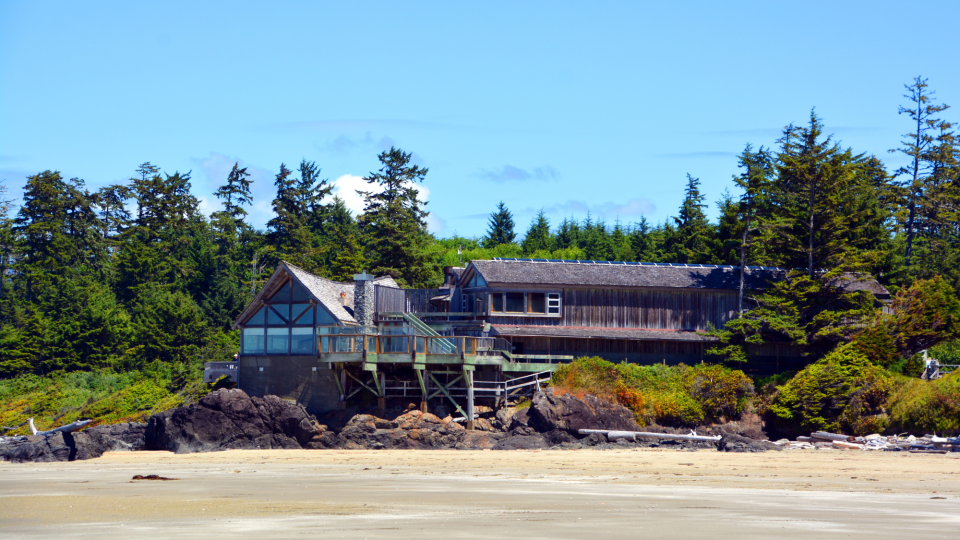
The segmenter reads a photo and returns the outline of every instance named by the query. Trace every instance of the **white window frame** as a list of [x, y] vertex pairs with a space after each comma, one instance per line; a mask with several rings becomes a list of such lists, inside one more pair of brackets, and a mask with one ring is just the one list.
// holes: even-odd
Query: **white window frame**
[[546, 293], [546, 315], [562, 315], [562, 297], [561, 293]]

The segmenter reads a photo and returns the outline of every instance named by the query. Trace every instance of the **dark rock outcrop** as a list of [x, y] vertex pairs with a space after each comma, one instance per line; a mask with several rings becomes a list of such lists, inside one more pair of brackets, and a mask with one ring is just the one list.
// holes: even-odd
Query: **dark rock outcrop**
[[783, 448], [771, 442], [753, 439], [735, 434], [724, 434], [716, 447], [719, 451], [732, 452], [752, 452], [781, 451]]
[[571, 394], [555, 395], [552, 390], [536, 393], [533, 399], [529, 414], [531, 419], [526, 423], [542, 432], [549, 432], [562, 429], [576, 436], [579, 429], [590, 429], [636, 431], [642, 430], [635, 420], [632, 412], [627, 408], [590, 395], [579, 398]]
[[127, 451], [142, 450], [144, 446], [143, 438], [146, 425], [138, 423], [125, 423], [112, 425], [96, 426], [79, 432], [67, 433], [55, 433], [47, 436], [37, 435], [17, 438], [0, 445], [0, 460], [15, 462], [48, 462], [81, 460], [97, 458], [107, 451]]
[[494, 450], [514, 450], [521, 449], [528, 450], [548, 448], [550, 445], [547, 440], [540, 434], [535, 434], [531, 435], [513, 435], [501, 440], [491, 448]]
[[317, 424], [302, 406], [288, 402], [276, 396], [250, 397], [240, 389], [221, 389], [206, 396], [197, 403], [153, 415], [147, 425], [144, 439], [146, 450], [165, 450], [177, 453], [205, 452], [232, 449], [288, 449], [333, 447], [334, 440], [321, 425]]

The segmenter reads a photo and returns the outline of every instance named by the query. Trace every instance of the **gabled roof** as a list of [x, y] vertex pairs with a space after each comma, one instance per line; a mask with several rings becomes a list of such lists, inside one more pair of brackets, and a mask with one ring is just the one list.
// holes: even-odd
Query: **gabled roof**
[[[552, 286], [677, 288], [735, 290], [739, 288], [739, 267], [735, 266], [649, 263], [630, 263], [599, 261], [579, 261], [494, 259], [490, 260], [475, 260], [469, 264], [491, 285], [541, 285]], [[848, 292], [867, 291], [880, 298], [889, 297], [889, 292], [872, 277], [845, 274], [830, 283]], [[754, 290], [766, 288], [770, 283], [787, 278], [788, 271], [784, 268], [748, 266], [745, 274], [745, 288]]]
[[[314, 275], [286, 261], [281, 261], [273, 274], [255, 298], [240, 315], [233, 325], [234, 330], [243, 321], [253, 315], [259, 307], [262, 300], [271, 296], [284, 284], [283, 276], [287, 275], [301, 284], [318, 304], [322, 305], [337, 319], [342, 323], [353, 324], [358, 323], [353, 315], [354, 291], [354, 282], [337, 282]], [[396, 288], [400, 288], [391, 276], [383, 276], [375, 279], [374, 284]], [[346, 304], [340, 304], [341, 293], [346, 293]]]
[[[596, 261], [582, 262], [571, 261], [541, 262], [509, 260], [476, 260], [471, 263], [489, 284], [510, 284], [572, 286], [603, 286], [715, 289], [737, 289], [739, 285], [739, 273], [736, 267], [707, 265], [692, 265], [614, 264]], [[746, 287], [751, 290], [765, 287], [770, 280], [782, 279], [787, 273], [783, 269], [764, 267], [748, 267], [746, 274]]]

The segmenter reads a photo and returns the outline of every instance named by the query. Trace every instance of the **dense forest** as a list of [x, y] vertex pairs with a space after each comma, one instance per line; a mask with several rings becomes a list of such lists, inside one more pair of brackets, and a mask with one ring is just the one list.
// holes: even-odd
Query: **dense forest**
[[428, 179], [428, 169], [411, 164], [411, 154], [395, 148], [378, 155], [381, 167], [366, 176], [365, 210], [355, 217], [336, 196], [316, 163], [303, 160], [295, 170], [281, 164], [276, 175], [272, 217], [263, 231], [250, 226], [246, 209], [253, 205], [248, 172], [236, 165], [215, 193], [223, 207], [209, 216], [199, 213], [189, 173], [165, 173], [152, 163], [142, 163], [128, 182], [89, 190], [84, 181], [47, 170], [28, 177], [18, 208], [5, 201], [0, 226], [0, 377], [109, 370], [117, 373], [156, 369], [183, 383], [205, 361], [227, 359], [238, 350], [238, 337], [229, 327], [281, 259], [333, 280], [346, 280], [362, 269], [393, 276], [406, 287], [438, 286], [444, 266], [492, 256], [774, 266], [792, 269], [791, 277], [760, 296], [743, 295], [740, 319], [716, 332], [724, 341], [714, 352], [731, 360], [745, 360], [740, 344], [774, 338], [795, 340], [815, 356], [823, 355], [853, 330], [844, 324], [875, 315], [875, 304], [835, 288], [838, 276], [873, 276], [894, 293], [922, 282], [955, 299], [960, 287], [960, 175], [954, 129], [924, 78], [908, 83], [901, 112], [906, 133], [893, 150], [906, 165], [892, 171], [878, 156], [842, 146], [825, 131], [823, 122], [813, 111], [805, 122], [787, 125], [773, 147], [746, 145], [738, 158], [739, 172], [716, 204], [718, 219], [711, 222], [699, 179], [688, 174], [676, 216], [656, 225], [643, 218], [634, 223], [608, 222], [588, 216], [553, 223], [540, 211], [522, 235], [505, 203], [494, 208], [483, 238], [438, 238], [426, 231], [426, 204], [419, 199], [417, 186]]

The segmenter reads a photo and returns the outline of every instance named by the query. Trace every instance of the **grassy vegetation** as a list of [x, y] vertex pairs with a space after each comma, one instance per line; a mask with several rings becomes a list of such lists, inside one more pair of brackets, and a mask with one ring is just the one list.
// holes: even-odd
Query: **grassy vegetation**
[[888, 432], [949, 435], [960, 434], [960, 372], [931, 382], [896, 374], [877, 366], [853, 347], [843, 346], [799, 372], [758, 379], [756, 385], [740, 371], [717, 365], [676, 366], [617, 364], [597, 358], [581, 358], [556, 370], [551, 383], [556, 390], [577, 395], [590, 394], [624, 405], [633, 411], [640, 425], [655, 423], [662, 425], [689, 426], [737, 418], [750, 407], [765, 417], [768, 426], [790, 436], [822, 430], [858, 435]]
[[569, 365], [562, 366], [554, 373], [552, 382], [555, 389], [580, 395], [588, 393], [620, 403], [633, 411], [639, 424], [683, 425], [690, 426], [709, 421], [737, 418], [746, 410], [754, 393], [752, 381], [740, 371], [717, 365], [671, 366], [655, 365], [645, 366], [624, 363], [616, 364], [594, 357], [578, 358]]
[[26, 421], [32, 416], [38, 429], [48, 429], [86, 418], [93, 419], [95, 424], [108, 424], [132, 421], [145, 421], [151, 414], [194, 401], [209, 392], [208, 385], [202, 382], [201, 370], [193, 369], [178, 370], [173, 365], [156, 362], [143, 370], [121, 373], [108, 370], [85, 372], [57, 373], [45, 376], [25, 375], [0, 381], [0, 426], [16, 428], [12, 430], [4, 430], [3, 435], [22, 435], [30, 433]]
[[916, 378], [898, 377], [890, 394], [887, 403], [892, 429], [899, 432], [924, 433], [935, 433], [942, 436], [960, 434], [960, 371], [934, 381], [924, 381]]

